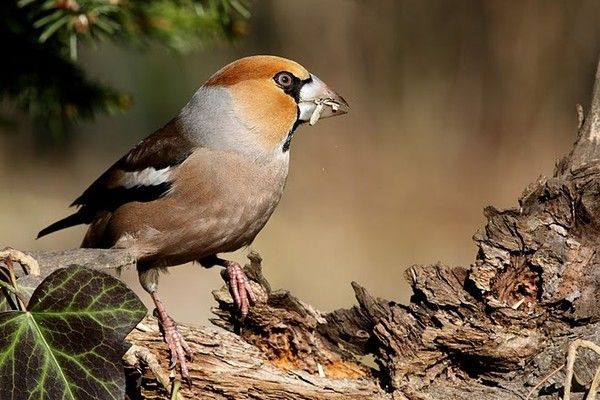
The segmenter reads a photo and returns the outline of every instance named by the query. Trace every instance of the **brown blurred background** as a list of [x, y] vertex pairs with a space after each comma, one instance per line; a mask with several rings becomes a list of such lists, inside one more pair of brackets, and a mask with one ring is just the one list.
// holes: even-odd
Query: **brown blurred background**
[[[36, 148], [26, 119], [21, 115], [18, 133], [0, 134], [0, 245], [26, 249], [60, 249], [78, 246], [85, 228], [74, 228], [35, 242], [36, 231], [69, 212], [67, 205], [108, 166], [134, 144], [174, 116], [202, 82], [225, 63], [245, 55], [262, 53], [280, 55], [297, 60], [342, 94], [352, 106], [351, 114], [299, 129], [292, 145], [291, 171], [285, 195], [276, 213], [252, 246], [263, 255], [265, 271], [274, 288], [286, 288], [323, 311], [352, 305], [353, 295], [349, 283], [355, 279], [379, 296], [405, 302], [408, 292], [403, 271], [412, 264], [437, 262], [467, 265], [474, 261], [475, 249], [470, 236], [485, 223], [481, 209], [488, 204], [511, 208], [526, 185], [542, 174], [551, 174], [556, 159], [567, 153], [576, 133], [576, 103], [587, 104], [600, 47], [600, 2], [596, 0], [529, 1], [319, 0], [254, 1], [248, 36], [236, 45], [208, 49], [183, 57], [161, 50], [141, 51], [108, 46], [82, 50], [82, 60], [97, 77], [133, 94], [135, 105], [129, 113], [80, 125], [70, 145], [50, 152]], [[222, 284], [218, 272], [186, 264], [163, 277], [160, 286], [172, 315], [180, 321], [205, 322], [213, 302], [210, 291]], [[140, 289], [134, 270], [123, 276], [148, 304], [149, 297]], [[242, 262], [247, 251], [239, 251], [234, 257]]]

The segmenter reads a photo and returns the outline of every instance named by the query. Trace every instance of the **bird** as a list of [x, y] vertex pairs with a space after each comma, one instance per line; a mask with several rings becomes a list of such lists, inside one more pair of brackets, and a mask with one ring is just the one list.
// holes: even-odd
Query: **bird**
[[164, 338], [169, 350], [172, 369], [179, 363], [182, 378], [189, 379], [188, 361], [194, 354], [165, 308], [158, 293], [158, 274], [168, 267], [194, 261], [207, 268], [221, 265], [239, 317], [243, 319], [256, 299], [247, 277], [238, 263], [222, 258], [221, 254], [231, 252], [250, 245], [269, 219], [281, 199], [288, 174], [291, 141], [297, 128], [306, 123], [313, 125], [320, 119], [348, 113], [349, 104], [315, 75], [296, 62], [282, 57], [267, 55], [255, 55], [236, 60], [217, 71], [193, 95], [177, 116], [133, 147], [94, 181], [71, 205], [78, 207], [74, 213], [39, 231], [38, 238], [62, 229], [82, 224], [90, 225], [80, 246], [84, 248], [110, 248], [125, 249], [135, 258], [141, 287], [151, 295]]

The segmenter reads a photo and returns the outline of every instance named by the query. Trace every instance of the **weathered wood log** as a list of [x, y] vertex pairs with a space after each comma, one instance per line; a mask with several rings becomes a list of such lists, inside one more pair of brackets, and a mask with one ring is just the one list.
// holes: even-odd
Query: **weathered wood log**
[[[385, 399], [390, 398], [369, 378], [342, 379], [319, 376], [317, 371], [308, 372], [294, 368], [290, 365], [282, 365], [276, 360], [272, 360], [257, 347], [245, 342], [236, 334], [219, 329], [182, 327], [181, 331], [195, 352], [194, 359], [190, 366], [190, 372], [192, 379], [192, 387], [182, 386], [180, 392], [182, 398], [191, 399], [266, 399], [270, 400], [321, 399], [331, 400], [354, 399]], [[166, 372], [166, 363], [168, 355], [158, 331], [154, 329], [146, 332], [136, 330], [127, 338], [137, 345], [147, 349], [155, 356], [161, 365], [162, 370]], [[149, 379], [141, 384], [140, 391], [144, 399], [169, 399], [168, 390], [154, 382], [156, 378], [151, 373]], [[131, 363], [140, 369], [140, 357], [135, 357]], [[155, 326], [155, 320], [149, 320], [150, 326]], [[148, 367], [141, 365], [142, 371]]]
[[583, 108], [578, 105], [579, 121], [579, 127], [576, 141], [568, 157], [564, 159], [560, 168], [557, 168], [557, 173], [564, 174], [570, 169], [573, 169], [594, 161], [600, 159], [600, 62], [596, 70], [595, 81], [593, 87], [591, 103], [587, 115], [583, 113]]
[[[232, 317], [231, 299], [224, 287], [216, 292], [215, 324], [226, 330], [199, 327], [180, 327], [198, 356], [190, 363], [193, 385], [179, 389], [179, 398], [220, 399], [528, 399], [561, 399], [568, 370], [564, 365], [570, 344], [576, 339], [600, 343], [600, 255], [597, 250], [600, 239], [600, 75], [598, 71], [589, 113], [583, 118], [571, 154], [557, 164], [553, 177], [539, 179], [523, 191], [518, 208], [503, 210], [486, 207], [487, 225], [473, 237], [479, 249], [471, 267], [450, 267], [443, 264], [410, 267], [406, 274], [414, 292], [408, 306], [372, 297], [364, 288], [353, 282], [357, 306], [323, 314], [284, 291], [272, 291], [261, 270], [259, 258], [253, 254], [247, 270], [260, 300], [243, 323]], [[152, 317], [128, 336], [135, 346], [125, 359], [130, 380], [130, 397], [141, 399], [168, 399], [167, 350]], [[134, 263], [126, 253], [108, 250], [76, 250], [59, 253], [31, 253], [45, 272], [68, 264], [81, 264], [100, 269], [120, 268]], [[571, 398], [583, 399], [600, 362], [600, 356], [581, 349], [575, 363]], [[363, 362], [370, 355], [375, 362]]]
[[[212, 322], [238, 334], [215, 328], [179, 326], [195, 354], [194, 362], [189, 363], [193, 386], [179, 389], [180, 398], [223, 399], [386, 399], [391, 398], [377, 383], [368, 367], [356, 360], [352, 353], [340, 349], [337, 344], [318, 332], [327, 319], [317, 311], [283, 291], [272, 292], [268, 283], [262, 275], [259, 255], [251, 253], [251, 263], [245, 267], [260, 301], [242, 324], [232, 315], [232, 300], [225, 286], [213, 293], [221, 307], [213, 309], [217, 317]], [[135, 345], [125, 358], [126, 369], [130, 379], [130, 399], [170, 399], [170, 384], [168, 376], [168, 350], [163, 342], [156, 320], [149, 316], [127, 339]], [[59, 252], [27, 252], [37, 260], [43, 276], [62, 266], [81, 265], [100, 270], [133, 266], [133, 260], [122, 250], [76, 249]]]

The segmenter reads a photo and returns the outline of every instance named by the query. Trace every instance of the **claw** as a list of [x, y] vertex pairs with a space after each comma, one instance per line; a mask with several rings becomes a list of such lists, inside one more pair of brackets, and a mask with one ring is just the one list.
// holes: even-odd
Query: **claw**
[[227, 283], [235, 305], [241, 315], [242, 319], [246, 317], [252, 304], [256, 303], [257, 299], [253, 291], [249, 281], [245, 273], [238, 263], [230, 261], [228, 261], [225, 266], [225, 272]]
[[186, 362], [193, 360], [193, 352], [191, 348], [178, 330], [175, 321], [167, 314], [165, 309], [156, 292], [152, 292], [152, 296], [156, 306], [156, 311], [163, 336], [165, 342], [169, 348], [170, 354], [170, 360], [169, 369], [174, 369], [179, 362], [182, 379], [191, 385], [191, 379], [189, 375], [189, 370]]
[[177, 329], [176, 324], [170, 316], [167, 316], [166, 321], [160, 321], [163, 332], [164, 339], [168, 346], [170, 351], [170, 362], [169, 369], [174, 369], [179, 362], [182, 378], [185, 380], [190, 380], [187, 364], [187, 360], [191, 361], [193, 357], [193, 352], [183, 337]]

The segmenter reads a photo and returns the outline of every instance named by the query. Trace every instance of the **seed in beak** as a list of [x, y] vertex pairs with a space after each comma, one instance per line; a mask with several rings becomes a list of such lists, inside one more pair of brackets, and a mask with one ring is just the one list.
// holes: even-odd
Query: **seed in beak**
[[313, 126], [317, 123], [321, 116], [324, 106], [330, 106], [333, 112], [337, 112], [339, 110], [340, 104], [332, 99], [327, 98], [325, 99], [317, 99], [313, 102], [315, 102], [316, 106], [311, 116], [309, 121], [309, 125]]
[[311, 115], [309, 122], [309, 125], [313, 126], [317, 123], [320, 117], [324, 107], [324, 103], [320, 100], [315, 100], [316, 107]]

